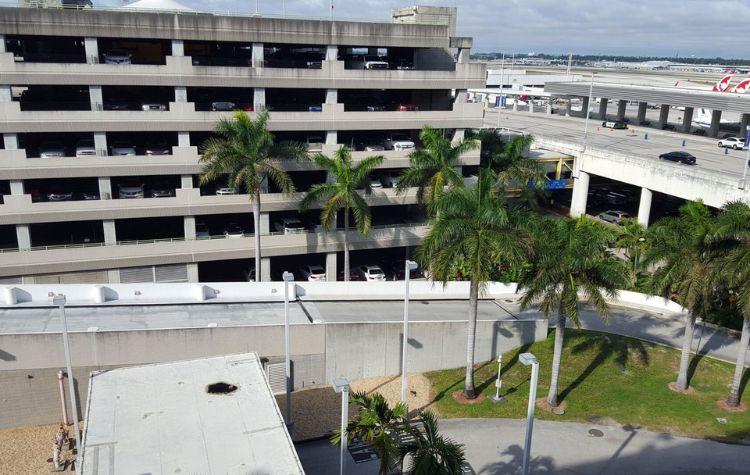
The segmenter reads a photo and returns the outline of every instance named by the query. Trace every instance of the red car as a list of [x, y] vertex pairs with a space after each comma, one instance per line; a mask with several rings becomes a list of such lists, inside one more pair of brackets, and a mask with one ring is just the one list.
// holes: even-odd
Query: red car
[[404, 111], [418, 111], [418, 107], [414, 104], [401, 104], [397, 105], [396, 110], [401, 112]]

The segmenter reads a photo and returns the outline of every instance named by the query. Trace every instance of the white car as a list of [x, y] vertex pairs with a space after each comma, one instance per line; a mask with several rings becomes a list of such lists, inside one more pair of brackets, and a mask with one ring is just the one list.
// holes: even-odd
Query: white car
[[118, 50], [114, 50], [103, 54], [105, 64], [132, 64], [132, 56], [129, 52]]
[[118, 195], [120, 199], [131, 199], [144, 198], [144, 185], [137, 186], [119, 186], [118, 191]]
[[243, 272], [246, 281], [249, 282], [254, 282], [256, 281], [255, 268], [251, 266], [251, 267], [246, 268]]
[[630, 215], [624, 211], [614, 210], [609, 210], [599, 214], [598, 216], [601, 220], [619, 225], [623, 225], [625, 220], [630, 219]]
[[372, 179], [370, 182], [370, 185], [371, 189], [381, 189], [383, 188], [383, 184], [380, 180], [376, 179]]
[[137, 155], [135, 147], [129, 145], [124, 143], [116, 143], [110, 147], [110, 156], [133, 156]]
[[277, 232], [282, 232], [285, 234], [292, 234], [305, 233], [306, 231], [304, 224], [298, 219], [294, 218], [284, 218], [274, 223], [274, 226]]
[[307, 265], [300, 268], [300, 273], [305, 280], [312, 281], [327, 281], [325, 269], [319, 265]]
[[383, 145], [377, 144], [367, 144], [365, 145], [364, 146], [364, 151], [372, 152], [373, 151], [384, 151], [385, 149]]
[[64, 147], [62, 145], [54, 143], [46, 143], [41, 146], [39, 150], [39, 154], [40, 158], [58, 158], [65, 157], [66, 152]]
[[217, 188], [215, 194], [220, 196], [225, 195], [234, 195], [238, 194], [236, 190], [234, 188], [228, 187], [219, 187], [221, 188]]
[[80, 141], [77, 145], [75, 151], [75, 157], [93, 156], [97, 155], [95, 146], [93, 141], [84, 140], [86, 141]]
[[142, 103], [141, 104], [141, 110], [146, 111], [166, 111], [168, 106], [164, 103], [156, 102], [144, 102]]
[[371, 55], [367, 55], [364, 59], [364, 68], [370, 70], [385, 70], [389, 69], [389, 63], [382, 60], [379, 56]]
[[395, 150], [400, 151], [407, 150], [411, 150], [415, 148], [415, 144], [410, 138], [407, 134], [401, 133], [395, 133], [390, 135], [385, 139], [383, 143], [383, 147], [387, 150]]
[[244, 237], [244, 230], [239, 224], [235, 223], [229, 223], [226, 227], [224, 231], [224, 236], [228, 238], [235, 238]]
[[358, 273], [364, 281], [386, 281], [385, 274], [379, 266], [375, 265], [361, 265], [356, 268], [356, 273]]
[[735, 137], [728, 137], [723, 139], [718, 142], [718, 147], [723, 148], [731, 148], [735, 150], [743, 149], [745, 146], [745, 140], [741, 138]]

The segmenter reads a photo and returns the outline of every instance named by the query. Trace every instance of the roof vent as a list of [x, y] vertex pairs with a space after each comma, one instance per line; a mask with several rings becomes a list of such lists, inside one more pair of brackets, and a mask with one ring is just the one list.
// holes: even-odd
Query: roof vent
[[216, 382], [218, 383], [208, 384], [206, 391], [210, 394], [229, 394], [237, 390], [239, 388], [235, 385], [224, 382]]

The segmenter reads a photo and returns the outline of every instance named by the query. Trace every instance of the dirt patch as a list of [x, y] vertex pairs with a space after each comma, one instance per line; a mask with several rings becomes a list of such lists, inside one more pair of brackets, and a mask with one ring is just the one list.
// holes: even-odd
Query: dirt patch
[[467, 398], [464, 394], [463, 390], [459, 390], [452, 393], [452, 398], [460, 404], [469, 405], [477, 404], [482, 402], [486, 399], [483, 393], [477, 393], [476, 397], [472, 399]]
[[683, 390], [677, 388], [675, 382], [670, 382], [668, 385], [669, 389], [674, 392], [682, 394], [691, 395], [697, 395], [698, 393], [693, 387], [689, 386], [688, 387], [687, 389]]
[[563, 415], [568, 406], [565, 401], [559, 402], [557, 406], [550, 405], [546, 398], [538, 398], [536, 401], [536, 407], [546, 412], [551, 413], [557, 415]]
[[733, 413], [742, 413], [747, 411], [747, 406], [743, 401], [736, 407], [728, 405], [726, 399], [722, 399], [717, 401], [717, 405], [722, 409], [728, 412]]
[[[38, 474], [49, 473], [52, 468], [51, 460], [53, 440], [59, 427], [58, 423], [50, 425], [25, 427], [0, 430], [0, 474], [1, 475]], [[65, 450], [61, 458], [72, 461], [75, 456], [70, 450]], [[72, 464], [68, 464], [68, 470], [62, 473], [73, 472]], [[69, 433], [73, 436], [73, 429], [69, 426]]]

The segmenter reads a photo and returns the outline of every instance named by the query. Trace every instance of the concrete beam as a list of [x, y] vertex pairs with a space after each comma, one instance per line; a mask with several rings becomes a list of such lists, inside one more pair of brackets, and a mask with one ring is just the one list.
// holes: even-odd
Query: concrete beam
[[0, 53], [2, 53], [6, 52], [5, 40], [5, 36], [4, 34], [0, 34]]
[[637, 115], [635, 123], [635, 125], [640, 125], [644, 123], [646, 119], [647, 106], [647, 102], [639, 102]]
[[569, 97], [567, 100], [566, 98], [566, 108], [565, 115], [566, 117], [570, 117], [572, 114], [572, 101]]
[[666, 104], [662, 104], [660, 107], [660, 111], [659, 122], [658, 124], [660, 129], [664, 129], [662, 128], [668, 123], [670, 108], [670, 106]]
[[717, 137], [719, 133], [722, 114], [721, 110], [716, 109], [712, 111], [711, 122], [707, 135], [711, 137]]
[[338, 102], [338, 90], [336, 89], [328, 89], [326, 90], [326, 94], [325, 103], [328, 104], [337, 104]]
[[469, 63], [470, 59], [470, 48], [459, 48], [458, 51], [458, 55], [457, 62], [460, 63]]
[[571, 217], [578, 217], [586, 213], [588, 192], [590, 177], [588, 173], [579, 170], [579, 176], [574, 178], [574, 184], [570, 210]]
[[337, 146], [338, 142], [337, 131], [326, 131], [326, 138], [325, 143], [326, 145], [330, 145]]
[[653, 192], [645, 187], [642, 187], [640, 196], [638, 213], [637, 220], [639, 223], [645, 227], [648, 227], [650, 218], [651, 205], [652, 205]]
[[186, 189], [193, 188], [193, 176], [191, 175], [181, 175], [181, 188]]
[[607, 115], [608, 103], [608, 98], [600, 98], [599, 111], [598, 118], [603, 121], [606, 120]]
[[623, 100], [619, 100], [618, 102], [617, 119], [622, 121], [625, 117], [627, 108], [627, 101]]
[[694, 112], [694, 108], [690, 107], [686, 107], [683, 116], [682, 131], [685, 133], [690, 133], [692, 129], [692, 123]]
[[334, 252], [326, 254], [325, 268], [326, 270], [326, 280], [329, 282], [335, 282], [337, 279], [337, 253]]
[[590, 116], [590, 104], [589, 97], [587, 96], [582, 98], [582, 102], [581, 115], [582, 118], [586, 118], [588, 114], [589, 118]]
[[338, 59], [338, 46], [336, 45], [327, 45], [326, 47], [326, 51], [325, 60], [328, 61], [337, 61]]

